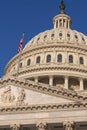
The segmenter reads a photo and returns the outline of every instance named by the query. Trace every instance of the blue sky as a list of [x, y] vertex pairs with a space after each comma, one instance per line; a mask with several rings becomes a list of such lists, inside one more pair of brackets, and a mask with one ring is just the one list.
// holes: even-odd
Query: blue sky
[[[52, 21], [53, 17], [58, 14], [59, 10], [59, 4], [61, 0], [0, 0], [0, 77], [2, 77], [4, 70], [5, 66], [12, 57], [17, 54], [18, 45], [23, 31], [24, 33], [25, 31], [25, 35], [23, 47], [24, 47], [27, 42], [33, 37], [39, 33], [49, 29], [53, 28]], [[87, 34], [87, 0], [64, 0], [64, 1], [66, 5], [66, 12], [72, 19], [72, 24], [71, 28], [74, 30], [76, 30], [85, 34], [86, 36]]]

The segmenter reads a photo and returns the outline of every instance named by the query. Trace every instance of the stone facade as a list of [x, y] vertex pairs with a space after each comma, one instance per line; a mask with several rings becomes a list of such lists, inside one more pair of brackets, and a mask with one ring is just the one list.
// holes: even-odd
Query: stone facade
[[[53, 22], [54, 28], [50, 30], [41, 33], [36, 36], [29, 41], [21, 52], [21, 55], [19, 54], [12, 58], [6, 66], [4, 73], [4, 75], [0, 80], [0, 130], [40, 130], [87, 130], [87, 59], [87, 38], [84, 34], [74, 31], [70, 29], [71, 23], [71, 18], [65, 14], [65, 6], [62, 0], [60, 7], [60, 13], [53, 18]], [[21, 65], [18, 71], [18, 58], [20, 55], [20, 63]]]

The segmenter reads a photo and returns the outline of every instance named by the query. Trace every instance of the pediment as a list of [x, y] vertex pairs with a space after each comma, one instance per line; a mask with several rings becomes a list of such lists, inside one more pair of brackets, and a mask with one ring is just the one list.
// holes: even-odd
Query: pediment
[[25, 105], [23, 106], [28, 105], [34, 105], [38, 104], [36, 105], [42, 104], [40, 105], [45, 104], [57, 104], [75, 102], [83, 101], [84, 97], [80, 96], [74, 92], [73, 92], [66, 90], [62, 89], [58, 88], [60, 89], [55, 89], [54, 87], [50, 87], [47, 85], [41, 84], [37, 84], [34, 82], [30, 81], [26, 81], [23, 79], [18, 79], [10, 78], [6, 78], [8, 79], [4, 79], [0, 81], [0, 105], [3, 106]]
[[35, 105], [35, 104], [39, 105], [42, 104], [40, 105], [45, 104], [56, 104], [65, 103], [69, 103], [72, 101], [70, 100], [59, 97], [53, 96], [46, 94], [38, 92], [35, 92], [35, 91], [24, 88], [23, 88], [16, 86], [11, 85], [7, 85], [7, 86], [0, 88], [0, 102], [1, 106], [5, 106], [6, 104], [6, 106], [21, 105]]

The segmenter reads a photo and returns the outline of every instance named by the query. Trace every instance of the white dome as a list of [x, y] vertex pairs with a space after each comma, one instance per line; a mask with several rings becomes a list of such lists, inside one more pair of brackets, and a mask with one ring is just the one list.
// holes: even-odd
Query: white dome
[[56, 29], [48, 30], [39, 34], [31, 39], [26, 45], [24, 48], [24, 50], [34, 46], [34, 47], [37, 46], [43, 45], [45, 44], [49, 44], [60, 43], [61, 45], [61, 43], [65, 44], [63, 43], [72, 44], [79, 44], [84, 45], [82, 44], [87, 44], [87, 36], [86, 36], [83, 34], [75, 30], [73, 30], [65, 28], [60, 28], [58, 29], [57, 27]]

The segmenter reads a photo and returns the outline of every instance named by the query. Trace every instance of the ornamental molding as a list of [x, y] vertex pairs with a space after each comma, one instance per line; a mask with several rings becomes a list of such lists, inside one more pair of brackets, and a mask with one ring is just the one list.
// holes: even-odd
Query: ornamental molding
[[2, 77], [4, 78], [0, 80], [0, 86], [1, 88], [8, 85], [12, 85], [15, 86], [15, 85], [23, 89], [25, 88], [31, 90], [42, 93], [43, 94], [47, 94], [53, 96], [60, 97], [71, 100], [71, 101], [82, 102], [87, 102], [87, 97], [83, 97], [83, 96], [74, 91], [65, 89], [66, 88], [60, 88], [62, 87], [55, 88], [54, 86], [50, 87], [49, 85], [41, 83], [36, 83], [33, 81], [25, 80], [20, 78], [16, 78], [16, 79], [13, 77], [8, 77], [10, 78]]
[[[28, 51], [27, 49], [22, 51], [23, 56], [24, 55], [28, 53], [28, 55], [30, 51], [31, 53], [34, 52], [40, 51], [42, 49], [48, 49], [53, 48], [52, 51], [55, 47], [55, 49], [59, 50], [63, 49], [62, 50], [66, 49], [70, 49], [68, 50], [73, 49], [73, 51], [78, 50], [76, 52], [80, 51], [81, 53], [81, 51], [85, 53], [85, 51], [87, 55], [87, 45], [82, 45], [84, 44], [81, 45], [77, 44], [77, 45], [73, 43], [70, 44], [69, 42], [69, 44], [65, 42], [66, 43], [61, 42], [63, 43], [57, 42], [53, 42], [49, 44], [46, 44], [45, 46], [45, 44], [37, 46], [33, 46], [29, 48], [28, 47]], [[39, 50], [38, 51], [38, 49], [39, 49]]]
[[8, 113], [6, 114], [13, 113], [24, 113], [29, 112], [27, 113], [32, 112], [30, 113], [35, 112], [50, 112], [57, 111], [55, 112], [60, 111], [69, 111], [70, 109], [70, 112], [72, 108], [72, 111], [79, 110], [87, 110], [87, 103], [69, 103], [67, 104], [50, 104], [46, 105], [48, 104], [40, 105], [35, 105], [37, 104], [33, 105], [19, 106], [9, 106], [7, 107], [3, 106], [5, 107], [0, 107], [0, 113], [3, 114]]
[[[43, 72], [50, 71], [54, 71], [52, 72], [57, 71], [58, 72], [59, 70], [59, 73], [62, 69], [62, 71], [66, 71], [70, 73], [72, 73], [72, 71], [75, 72], [74, 77], [77, 73], [79, 77], [81, 77], [81, 73], [85, 79], [87, 76], [86, 77], [87, 73], [87, 67], [72, 65], [74, 64], [69, 65], [71, 64], [56, 64], [56, 65], [53, 63], [50, 64], [47, 64], [43, 65], [43, 64], [31, 67], [27, 67], [22, 69], [22, 67], [19, 71], [19, 75], [24, 75], [22, 74], [27, 75], [25, 74], [30, 73], [35, 72], [33, 73], [43, 71]], [[17, 72], [15, 72], [11, 74], [13, 75], [14, 76], [15, 76]]]

